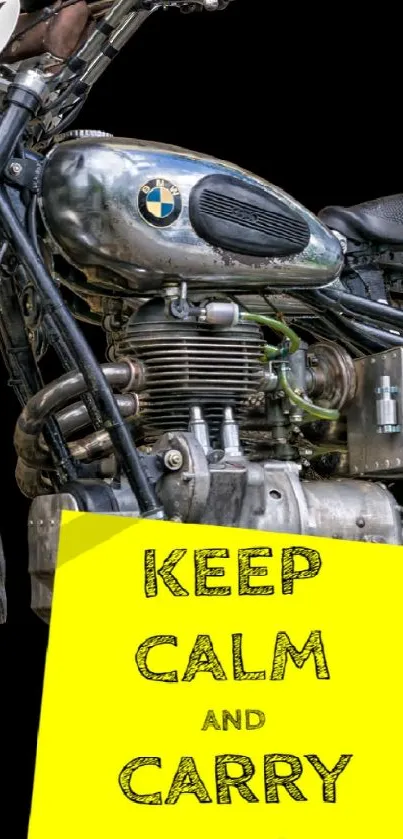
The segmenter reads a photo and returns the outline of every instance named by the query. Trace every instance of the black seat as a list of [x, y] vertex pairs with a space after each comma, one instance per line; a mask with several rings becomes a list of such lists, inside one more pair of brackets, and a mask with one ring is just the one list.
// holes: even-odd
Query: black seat
[[319, 214], [320, 220], [328, 227], [337, 231], [350, 239], [357, 241], [365, 241], [395, 245], [403, 245], [403, 193], [384, 197], [346, 208], [339, 206], [330, 206], [323, 209]]

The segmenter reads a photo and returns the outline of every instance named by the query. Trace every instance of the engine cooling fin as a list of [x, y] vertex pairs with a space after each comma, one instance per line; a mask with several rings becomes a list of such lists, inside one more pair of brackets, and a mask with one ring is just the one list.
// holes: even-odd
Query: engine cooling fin
[[143, 362], [146, 372], [146, 390], [140, 394], [140, 411], [144, 440], [151, 444], [165, 432], [172, 430], [188, 430], [190, 407], [200, 406], [209, 425], [212, 442], [218, 438], [223, 416], [223, 407], [232, 406], [236, 420], [240, 421], [247, 411], [249, 397], [258, 389], [262, 374], [263, 338], [259, 327], [253, 323], [240, 324], [236, 327], [226, 328], [167, 318], [162, 301], [151, 301], [130, 319], [114, 345], [115, 358], [134, 357]]

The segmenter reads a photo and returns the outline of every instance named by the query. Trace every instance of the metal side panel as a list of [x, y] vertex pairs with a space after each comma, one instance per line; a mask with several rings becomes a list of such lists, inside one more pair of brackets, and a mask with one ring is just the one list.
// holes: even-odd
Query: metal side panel
[[396, 348], [356, 361], [355, 365], [357, 376], [357, 389], [354, 403], [349, 410], [347, 418], [348, 446], [350, 467], [350, 474], [358, 476], [387, 477], [403, 475], [403, 348]]

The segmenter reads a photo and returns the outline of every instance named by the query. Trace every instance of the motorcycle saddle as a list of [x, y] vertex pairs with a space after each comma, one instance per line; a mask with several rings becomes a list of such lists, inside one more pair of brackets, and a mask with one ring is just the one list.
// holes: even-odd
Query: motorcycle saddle
[[351, 240], [398, 245], [403, 245], [403, 193], [376, 199], [347, 208], [340, 206], [330, 206], [325, 208], [318, 214], [320, 219], [326, 226], [339, 232]]

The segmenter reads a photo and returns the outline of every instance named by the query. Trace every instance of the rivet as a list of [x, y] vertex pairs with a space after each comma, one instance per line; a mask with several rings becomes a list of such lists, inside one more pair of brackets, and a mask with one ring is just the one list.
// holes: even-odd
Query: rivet
[[10, 169], [11, 173], [18, 176], [22, 171], [22, 166], [19, 162], [14, 162], [10, 164]]

